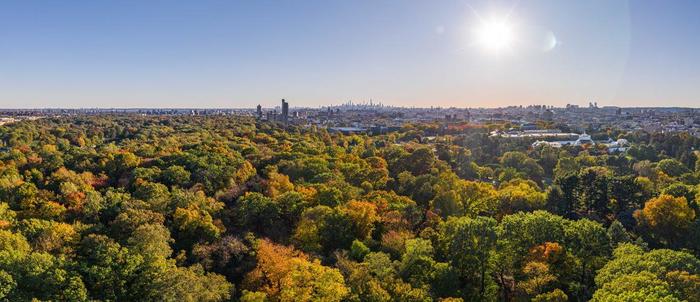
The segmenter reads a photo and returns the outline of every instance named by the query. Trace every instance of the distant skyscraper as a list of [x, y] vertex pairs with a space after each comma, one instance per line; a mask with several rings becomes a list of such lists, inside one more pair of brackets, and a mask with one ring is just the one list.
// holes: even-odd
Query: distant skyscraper
[[281, 115], [282, 121], [286, 122], [288, 121], [289, 111], [289, 105], [283, 98], [282, 101], [282, 117]]
[[258, 119], [262, 119], [263, 114], [261, 105], [259, 104], [256, 109], [257, 117]]

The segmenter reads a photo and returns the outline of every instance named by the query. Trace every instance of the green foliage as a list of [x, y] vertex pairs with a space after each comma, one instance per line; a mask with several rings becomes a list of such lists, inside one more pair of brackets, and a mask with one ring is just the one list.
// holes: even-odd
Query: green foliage
[[700, 301], [700, 231], [697, 162], [700, 139], [685, 134], [607, 131], [593, 136], [629, 139], [632, 145], [627, 153], [609, 154], [602, 148], [581, 148], [576, 146], [531, 148], [532, 140], [490, 136], [489, 131], [513, 127], [509, 123], [467, 124], [407, 123], [399, 131], [377, 135], [342, 135], [314, 126], [279, 125], [244, 117], [218, 116], [112, 116], [51, 117], [0, 126], [0, 301], [358, 301]]
[[595, 279], [599, 288], [594, 295], [594, 301], [681, 301], [687, 298], [683, 292], [672, 292], [672, 284], [676, 284], [678, 274], [672, 272], [684, 272], [685, 276], [698, 275], [700, 271], [700, 261], [692, 255], [682, 252], [661, 249], [646, 252], [639, 247], [628, 244], [621, 244], [614, 252], [614, 257], [599, 272]]
[[350, 248], [350, 255], [354, 260], [358, 261], [362, 261], [366, 255], [370, 253], [370, 249], [360, 241], [358, 240], [354, 240]]
[[237, 223], [242, 227], [255, 231], [262, 234], [270, 235], [273, 231], [278, 230], [279, 222], [281, 214], [281, 210], [278, 203], [275, 202], [270, 198], [258, 193], [253, 193], [249, 192], [238, 199], [237, 204], [234, 210]]
[[690, 171], [685, 165], [677, 160], [673, 159], [664, 159], [660, 161], [659, 160], [658, 165], [659, 169], [666, 174], [673, 177], [677, 177], [681, 175]]
[[500, 205], [502, 213], [512, 213], [520, 211], [531, 211], [545, 208], [546, 202], [546, 194], [540, 191], [535, 183], [515, 180], [502, 185], [498, 193], [500, 201]]
[[440, 248], [444, 258], [448, 260], [458, 273], [464, 286], [471, 286], [466, 291], [466, 295], [472, 298], [484, 299], [486, 294], [487, 286], [489, 282], [486, 278], [491, 254], [496, 245], [497, 236], [496, 231], [496, 227], [497, 223], [494, 219], [485, 217], [478, 217], [474, 219], [468, 218], [450, 218], [445, 223], [440, 226], [440, 236], [439, 240]]
[[568, 297], [563, 291], [559, 289], [555, 289], [554, 291], [546, 293], [540, 294], [535, 297], [530, 301], [534, 302], [566, 302], [568, 301]]
[[190, 181], [191, 177], [191, 173], [182, 166], [173, 165], [162, 171], [161, 177], [164, 183], [172, 186], [176, 186], [185, 187]]

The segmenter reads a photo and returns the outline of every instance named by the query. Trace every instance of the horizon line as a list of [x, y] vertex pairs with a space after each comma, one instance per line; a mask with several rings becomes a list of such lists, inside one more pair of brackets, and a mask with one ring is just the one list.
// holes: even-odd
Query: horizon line
[[[31, 110], [151, 110], [155, 109], [160, 110], [254, 110], [257, 108], [255, 107], [32, 107], [0, 108], [0, 111]], [[451, 106], [447, 107], [439, 106], [424, 107], [410, 106], [400, 106], [386, 105], [377, 108], [424, 109], [505, 109], [518, 107], [527, 108], [533, 106], [544, 106], [532, 103], [531, 105], [514, 105], [502, 107], [461, 107]], [[579, 109], [602, 109], [611, 108], [634, 109], [654, 109], [658, 108], [671, 109], [700, 109], [700, 107], [672, 106], [615, 106], [611, 105], [596, 107], [581, 106], [572, 104]], [[300, 106], [290, 107], [290, 109], [315, 109], [333, 107], [342, 107], [346, 104], [340, 105], [329, 105], [313, 107], [307, 106]], [[567, 107], [548, 105], [544, 105], [548, 110], [549, 108], [560, 109], [566, 109]], [[272, 109], [280, 106], [268, 107], [262, 106], [261, 109]]]

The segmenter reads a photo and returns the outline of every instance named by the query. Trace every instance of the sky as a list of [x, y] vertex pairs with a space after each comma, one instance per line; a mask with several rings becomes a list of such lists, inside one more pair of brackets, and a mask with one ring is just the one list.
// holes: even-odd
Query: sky
[[[359, 0], [129, 1], [64, 1], [0, 0], [0, 108], [79, 108], [94, 107], [147, 108], [249, 108], [259, 104], [269, 107], [278, 105], [283, 97], [294, 107], [373, 101], [395, 106], [490, 107], [536, 104], [555, 105], [596, 103], [614, 106], [669, 106], [700, 107], [700, 1], [688, 0], [611, 1], [607, 0], [568, 1], [554, 0], [491, 1], [447, 0]], [[507, 28], [507, 42], [493, 46], [493, 38], [502, 42], [504, 34], [486, 25], [495, 23]]]

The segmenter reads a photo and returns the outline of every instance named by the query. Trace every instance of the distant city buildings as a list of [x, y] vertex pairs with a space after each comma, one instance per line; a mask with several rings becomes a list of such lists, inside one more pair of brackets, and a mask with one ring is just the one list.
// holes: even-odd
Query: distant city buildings
[[[364, 129], [371, 133], [385, 133], [391, 129], [398, 129], [407, 123], [438, 122], [441, 128], [449, 128], [453, 125], [502, 123], [512, 125], [513, 129], [502, 131], [498, 135], [512, 137], [560, 137], [569, 133], [595, 132], [613, 128], [628, 131], [642, 130], [652, 132], [683, 132], [700, 137], [700, 120], [699, 109], [687, 108], [624, 108], [609, 106], [601, 106], [596, 102], [591, 102], [585, 107], [569, 104], [564, 107], [557, 108], [545, 105], [513, 106], [498, 108], [447, 108], [439, 107], [421, 108], [388, 106], [374, 100], [363, 102], [349, 101], [340, 105], [333, 105], [316, 108], [295, 107], [290, 113], [290, 103], [283, 99], [277, 108], [266, 109], [259, 105], [252, 109], [142, 108], [93, 108], [71, 109], [0, 109], [1, 123], [7, 123], [17, 119], [42, 117], [102, 114], [179, 115], [215, 115], [250, 116], [262, 121], [273, 121], [288, 124], [314, 126], [326, 128], [351, 129]], [[560, 129], [561, 133], [553, 133], [551, 129]]]
[[624, 152], [628, 150], [630, 146], [629, 142], [624, 139], [619, 139], [615, 141], [609, 139], [605, 141], [596, 142], [592, 139], [590, 135], [584, 133], [580, 134], [576, 140], [554, 141], [548, 141], [538, 140], [531, 144], [533, 148], [534, 148], [546, 145], [555, 148], [560, 148], [564, 146], [575, 146], [586, 147], [600, 145], [604, 146], [608, 151], [609, 153], [613, 153]]
[[281, 120], [286, 123], [288, 122], [289, 118], [289, 104], [284, 100], [286, 99], [282, 99], [282, 104], [281, 109], [282, 107], [282, 113]]

